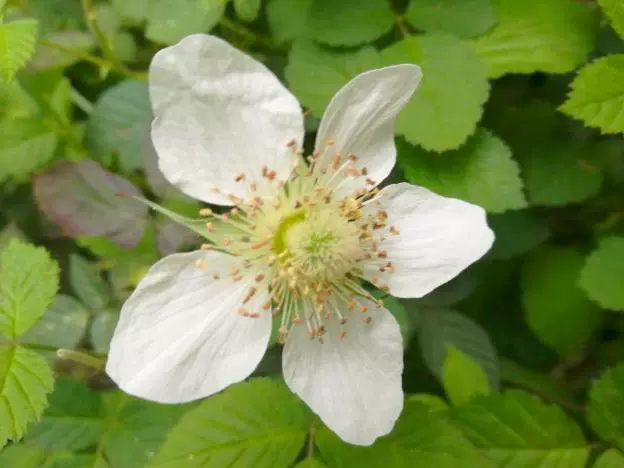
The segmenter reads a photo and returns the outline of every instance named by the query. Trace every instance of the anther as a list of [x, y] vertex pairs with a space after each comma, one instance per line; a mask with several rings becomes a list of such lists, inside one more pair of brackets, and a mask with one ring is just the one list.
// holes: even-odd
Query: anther
[[195, 266], [196, 268], [201, 270], [205, 270], [208, 268], [208, 264], [202, 259], [200, 258], [195, 261]]
[[237, 182], [242, 182], [245, 178], [246, 177], [245, 173], [241, 173], [234, 177], [234, 181]]

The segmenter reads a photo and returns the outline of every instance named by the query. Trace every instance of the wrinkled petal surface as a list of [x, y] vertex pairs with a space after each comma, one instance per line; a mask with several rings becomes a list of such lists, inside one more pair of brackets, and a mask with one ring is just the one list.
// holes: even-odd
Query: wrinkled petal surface
[[[197, 33], [185, 38], [175, 45], [159, 51], [155, 56], [150, 67], [150, 92], [155, 119], [152, 125], [152, 139], [159, 157], [159, 165], [166, 178], [188, 195], [207, 202], [225, 205], [233, 204], [226, 194], [244, 197], [250, 182], [257, 181], [261, 193], [270, 189], [269, 185], [263, 186], [261, 170], [263, 165], [276, 172], [276, 179], [285, 179], [290, 172], [293, 149], [286, 146], [293, 138], [299, 145], [303, 137], [303, 117], [297, 100], [265, 66], [217, 37]], [[245, 179], [237, 183], [234, 179], [245, 173]]]
[[[387, 235], [379, 244], [381, 249], [387, 253], [387, 257], [363, 261], [361, 267], [368, 280], [377, 285], [389, 285], [389, 294], [399, 297], [419, 298], [425, 295], [453, 278], [485, 254], [493, 243], [494, 235], [487, 224], [485, 211], [481, 207], [459, 200], [440, 196], [424, 188], [404, 183], [387, 186], [382, 191], [382, 196], [378, 199], [388, 216], [387, 224], [398, 229], [399, 235]], [[380, 272], [379, 268], [390, 261], [395, 271]], [[368, 205], [371, 210], [378, 209], [374, 201]]]
[[[106, 370], [112, 379], [126, 392], [146, 399], [167, 403], [184, 402], [204, 397], [219, 391], [231, 384], [245, 379], [256, 367], [266, 350], [271, 331], [271, 313], [264, 311], [259, 318], [242, 317], [238, 311], [253, 279], [233, 282], [228, 275], [234, 258], [220, 253], [199, 251], [190, 253], [176, 254], [166, 257], [153, 266], [124, 305], [111, 344]], [[260, 307], [268, 298], [267, 291], [259, 291], [246, 306], [250, 311], [263, 312]], [[197, 259], [205, 261], [208, 267], [204, 269], [196, 268]], [[213, 277], [215, 272], [221, 276], [217, 281]]]
[[[401, 383], [403, 367], [403, 350], [400, 329], [393, 315], [384, 308], [377, 308], [374, 303], [365, 301], [369, 308], [366, 316], [359, 311], [348, 311], [344, 303], [339, 305], [348, 322], [341, 328], [338, 317], [334, 316], [325, 322], [326, 331], [321, 342], [308, 336], [305, 324], [293, 325], [284, 348], [283, 359], [284, 378], [289, 387], [306, 402], [313, 411], [318, 414], [326, 425], [345, 441], [359, 445], [371, 445], [378, 437], [390, 432], [403, 407], [403, 393]], [[373, 317], [370, 323], [364, 323], [365, 316]], [[341, 339], [341, 331], [347, 334]]]
[[[365, 72], [357, 76], [338, 91], [329, 104], [322, 118], [317, 135], [315, 149], [320, 153], [317, 168], [324, 169], [331, 165], [333, 156], [340, 153], [343, 163], [350, 153], [357, 157], [356, 165], [359, 169], [366, 167], [370, 178], [378, 184], [388, 176], [394, 166], [396, 159], [396, 149], [394, 141], [394, 124], [397, 115], [418, 87], [423, 74], [419, 66], [411, 64], [402, 64]], [[357, 177], [348, 188], [354, 190], [364, 187], [366, 177]]]

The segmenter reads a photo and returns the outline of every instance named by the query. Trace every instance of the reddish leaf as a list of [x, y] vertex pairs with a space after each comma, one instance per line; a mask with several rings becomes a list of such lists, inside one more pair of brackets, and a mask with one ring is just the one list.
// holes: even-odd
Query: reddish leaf
[[65, 234], [71, 237], [85, 235], [107, 237], [122, 247], [133, 247], [140, 241], [146, 224], [148, 208], [129, 197], [143, 195], [136, 187], [126, 180], [103, 169], [94, 161], [64, 162], [59, 163], [34, 179], [34, 191], [38, 206], [48, 217], [62, 228]]

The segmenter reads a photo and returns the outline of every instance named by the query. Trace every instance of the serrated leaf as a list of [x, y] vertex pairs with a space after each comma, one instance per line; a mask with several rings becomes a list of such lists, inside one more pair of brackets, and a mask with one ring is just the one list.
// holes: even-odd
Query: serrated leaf
[[600, 241], [598, 248], [589, 255], [580, 275], [579, 284], [588, 295], [592, 299], [605, 308], [615, 310], [624, 311], [624, 290], [622, 286], [624, 279], [624, 237], [618, 236], [611, 236]]
[[31, 19], [21, 19], [10, 23], [0, 24], [0, 84], [8, 83], [12, 80], [19, 69], [24, 67], [33, 54], [37, 35], [38, 24], [37, 20]]
[[574, 69], [586, 61], [594, 47], [597, 18], [595, 10], [592, 6], [571, 0], [546, 0], [528, 3], [523, 0], [493, 0], [498, 23], [488, 32], [474, 41], [476, 51], [487, 66], [489, 76], [493, 78], [509, 73], [532, 73], [538, 71], [553, 73], [565, 73]]
[[28, 175], [51, 159], [57, 147], [58, 137], [45, 121], [42, 121], [39, 116], [0, 122], [0, 134], [2, 134], [2, 147], [0, 147], [0, 182], [9, 177], [22, 178]]
[[364, 3], [360, 0], [315, 0], [310, 10], [306, 25], [307, 36], [319, 42], [334, 46], [353, 46], [373, 41], [391, 30], [395, 23], [394, 15], [387, 0], [368, 0]]
[[37, 177], [34, 182], [34, 192], [39, 208], [51, 219], [62, 228], [67, 235], [74, 236], [82, 235], [105, 236], [124, 247], [133, 247], [141, 240], [146, 223], [148, 208], [130, 198], [141, 195], [138, 189], [128, 181], [104, 170], [95, 162], [88, 160], [77, 163], [61, 162]]
[[558, 407], [545, 404], [535, 397], [520, 391], [509, 391], [504, 394], [493, 394], [477, 397], [468, 405], [455, 409], [452, 414], [452, 421], [483, 454], [497, 463], [497, 466], [508, 468], [556, 468], [564, 466], [568, 468], [584, 468], [589, 455], [589, 448], [579, 427]]
[[[318, 117], [322, 116], [326, 106], [337, 91], [344, 85], [360, 73], [381, 66], [381, 60], [376, 50], [372, 48], [365, 48], [349, 53], [330, 53], [311, 43], [299, 42], [294, 44], [290, 52], [288, 64], [285, 73], [289, 86], [302, 103]], [[315, 80], [310, 80], [310, 76], [315, 76]]]
[[224, 13], [227, 0], [179, 0], [175, 2], [168, 0], [150, 0], [147, 16], [147, 26], [145, 34], [149, 40], [166, 44], [174, 44], [187, 35], [210, 31], [218, 22]]
[[91, 323], [89, 331], [89, 337], [92, 345], [95, 350], [102, 353], [108, 353], [110, 343], [118, 320], [118, 314], [113, 311], [109, 310], [96, 314]]
[[71, 297], [59, 294], [55, 298], [42, 317], [22, 338], [23, 343], [32, 343], [59, 348], [74, 348], [81, 340], [85, 334], [87, 325], [90, 315], [84, 306]]
[[51, 258], [45, 249], [28, 244], [13, 238], [0, 254], [0, 333], [11, 340], [22, 335], [35, 324], [43, 314], [58, 290], [59, 276], [58, 264]]
[[398, 116], [396, 130], [411, 143], [421, 145], [424, 149], [439, 152], [458, 148], [475, 131], [482, 114], [482, 106], [488, 98], [489, 86], [485, 73], [485, 68], [469, 44], [453, 36], [440, 34], [429, 34], [406, 38], [381, 51], [382, 60], [386, 65], [402, 63], [414, 63], [420, 65], [423, 71], [423, 79], [415, 94]]
[[449, 347], [455, 347], [477, 362], [487, 375], [490, 387], [495, 390], [500, 387], [500, 374], [498, 358], [495, 350], [488, 336], [482, 328], [467, 317], [453, 311], [441, 309], [422, 309], [420, 327], [418, 331], [420, 348], [424, 362], [432, 373], [441, 380], [442, 376], [444, 363], [446, 359]]
[[53, 68], [65, 68], [79, 61], [81, 56], [86, 53], [95, 46], [95, 41], [91, 34], [81, 31], [61, 31], [48, 34], [44, 37], [45, 43], [38, 45], [29, 66], [32, 70], [41, 70]]
[[624, 53], [600, 58], [581, 69], [578, 75], [571, 84], [571, 91], [566, 101], [559, 109], [570, 116], [581, 120], [589, 126], [597, 127], [604, 133], [624, 133], [624, 113], [620, 112], [624, 104]]
[[283, 468], [290, 467], [303, 446], [309, 425], [308, 417], [301, 404], [284, 385], [265, 378], [259, 378], [230, 387], [223, 392], [204, 401], [196, 408], [188, 412], [169, 433], [164, 444], [150, 466], [155, 467], [179, 467], [182, 463], [187, 467], [217, 468], [228, 466], [232, 468]]
[[360, 447], [347, 444], [325, 428], [318, 431], [316, 435], [317, 445], [329, 468], [339, 467], [396, 468], [428, 467], [443, 468], [493, 468], [494, 464], [483, 458], [467, 441], [458, 430], [448, 423], [445, 413], [432, 411], [417, 401], [407, 400], [402, 413], [393, 431], [389, 435], [379, 438], [371, 447]]
[[619, 0], [598, 0], [598, 2], [609, 19], [613, 27], [620, 37], [624, 38], [624, 3]]
[[261, 0], [233, 0], [234, 9], [238, 17], [245, 21], [250, 22], [255, 20], [258, 16], [260, 10], [261, 4]]
[[130, 172], [140, 167], [144, 140], [149, 131], [149, 126], [152, 119], [152, 113], [147, 82], [128, 80], [106, 90], [97, 102], [87, 125], [86, 142], [100, 157], [106, 157], [113, 153], [118, 154], [121, 165], [125, 172]]
[[497, 259], [508, 259], [522, 255], [528, 252], [546, 240], [550, 235], [549, 229], [544, 222], [538, 219], [526, 210], [488, 216], [488, 223], [495, 234], [495, 241], [493, 246], [488, 255], [492, 258]]
[[442, 375], [442, 383], [446, 394], [454, 406], [460, 406], [466, 404], [471, 400], [478, 395], [488, 394], [490, 390], [487, 376], [481, 367], [472, 359], [454, 346], [450, 346], [443, 364]]
[[496, 20], [495, 13], [490, 0], [411, 0], [405, 15], [405, 19], [416, 28], [429, 32], [446, 32], [460, 37], [469, 38], [482, 34], [494, 25]]
[[584, 261], [584, 256], [573, 248], [553, 247], [538, 250], [523, 264], [521, 281], [522, 289], [522, 300], [528, 324], [541, 341], [564, 356], [568, 356], [578, 351], [597, 329], [602, 321], [601, 310], [588, 300], [576, 284]]
[[555, 144], [553, 148], [537, 146], [524, 152], [520, 158], [528, 199], [532, 205], [556, 206], [583, 201], [599, 192], [602, 182], [602, 174], [599, 167], [590, 163], [585, 159], [586, 153], [582, 148], [564, 147]]
[[83, 258], [75, 254], [71, 254], [69, 260], [69, 282], [73, 291], [80, 300], [89, 308], [94, 311], [103, 309], [110, 301], [110, 294], [105, 283], [93, 266], [93, 265]]
[[90, 390], [86, 385], [76, 381], [63, 378], [55, 381], [54, 390], [49, 397], [49, 405], [41, 420], [31, 426], [26, 437], [26, 442], [37, 447], [52, 451], [57, 450], [68, 450], [75, 451], [84, 449], [95, 445], [104, 432], [104, 408], [99, 394]]
[[481, 206], [491, 213], [498, 213], [526, 207], [518, 165], [512, 158], [511, 152], [504, 142], [488, 131], [481, 129], [456, 151], [449, 151], [439, 155], [405, 144], [398, 144], [399, 164], [403, 169], [407, 180], [414, 184], [424, 186], [439, 194], [464, 200]]
[[620, 452], [615, 449], [610, 449], [605, 452], [598, 458], [596, 462], [593, 466], [593, 468], [619, 468], [624, 466], [624, 455]]
[[0, 345], [0, 448], [4, 446], [8, 440], [18, 441], [25, 432], [28, 424], [38, 419], [46, 406], [46, 395], [52, 390], [53, 382], [53, 376], [52, 371], [46, 362], [38, 354], [19, 346]]
[[592, 428], [602, 439], [617, 444], [620, 449], [624, 448], [624, 364], [620, 364], [609, 369], [605, 372], [593, 383], [589, 393], [588, 418]]

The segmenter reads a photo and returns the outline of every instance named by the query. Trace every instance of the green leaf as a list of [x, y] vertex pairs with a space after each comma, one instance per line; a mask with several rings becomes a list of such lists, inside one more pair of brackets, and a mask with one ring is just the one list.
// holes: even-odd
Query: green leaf
[[347, 444], [327, 429], [320, 429], [316, 435], [317, 445], [328, 467], [405, 468], [421, 467], [444, 468], [493, 468], [494, 464], [483, 458], [460, 433], [448, 422], [444, 412], [432, 411], [418, 402], [407, 400], [402, 413], [393, 431], [389, 435], [379, 438], [371, 447], [360, 447]]
[[615, 449], [610, 449], [605, 452], [598, 458], [596, 462], [593, 466], [593, 468], [619, 468], [624, 466], [624, 455], [620, 452]]
[[452, 416], [453, 422], [484, 455], [496, 462], [498, 466], [508, 468], [584, 468], [589, 455], [589, 448], [579, 427], [558, 407], [545, 404], [531, 395], [518, 391], [509, 391], [504, 394], [493, 394], [477, 397], [467, 405], [454, 410]]
[[89, 50], [95, 46], [95, 41], [91, 34], [81, 31], [60, 31], [48, 34], [44, 37], [45, 43], [37, 46], [35, 53], [30, 63], [29, 67], [36, 70], [41, 70], [53, 68], [65, 68], [79, 61], [81, 56], [89, 52]]
[[489, 212], [498, 213], [526, 207], [518, 166], [511, 156], [511, 152], [502, 140], [486, 130], [480, 129], [461, 148], [438, 155], [406, 144], [399, 144], [398, 148], [400, 165], [403, 169], [407, 180], [412, 183], [426, 187], [441, 195], [458, 198], [481, 206]]
[[321, 462], [320, 460], [313, 458], [307, 458], [296, 465], [295, 464], [295, 468], [326, 468], [326, 465]]
[[530, 327], [540, 340], [564, 356], [568, 356], [578, 351], [599, 327], [602, 320], [601, 311], [583, 293], [577, 286], [578, 277], [584, 262], [584, 256], [573, 248], [561, 247], [550, 247], [540, 249], [527, 259], [523, 266], [521, 282], [522, 288], [522, 299], [527, 321]]
[[150, 467], [178, 467], [182, 464], [189, 467], [218, 468], [225, 466], [233, 468], [283, 468], [290, 467], [303, 447], [309, 424], [308, 418], [301, 404], [284, 385], [265, 378], [258, 378], [245, 383], [238, 384], [204, 401], [196, 408], [187, 413], [168, 435], [163, 446]]
[[233, 3], [235, 11], [237, 16], [243, 20], [249, 22], [254, 21], [258, 16], [260, 10], [261, 4], [261, 0], [234, 0]]
[[10, 177], [22, 178], [30, 174], [50, 160], [54, 154], [58, 143], [58, 138], [46, 121], [42, 121], [39, 116], [0, 122], [0, 134], [2, 134], [2, 145], [0, 149], [0, 181]]
[[267, 6], [267, 15], [270, 29], [278, 41], [283, 41], [301, 38], [312, 39], [322, 43], [334, 46], [354, 46], [371, 42], [389, 32], [395, 24], [395, 17], [387, 1], [383, 0], [368, 0], [364, 2], [357, 0], [343, 0], [339, 2], [331, 0], [270, 0]]
[[19, 69], [26, 65], [33, 53], [37, 37], [38, 21], [33, 19], [23, 19], [4, 24], [0, 24], [0, 84], [8, 83], [12, 80]]
[[44, 313], [57, 292], [59, 280], [59, 271], [57, 263], [51, 258], [45, 249], [28, 244], [13, 238], [0, 254], [0, 332], [9, 339], [13, 339], [22, 335], [35, 324]]
[[543, 221], [539, 220], [526, 210], [515, 211], [497, 215], [488, 216], [488, 222], [495, 234], [495, 242], [489, 253], [490, 257], [496, 259], [508, 259], [522, 255], [528, 252], [546, 240], [550, 235], [549, 229]]
[[150, 0], [135, 0], [131, 1], [123, 0], [111, 0], [113, 6], [122, 18], [122, 19], [131, 21], [133, 23], [138, 24], [146, 19], [150, 5]]
[[602, 174], [600, 168], [587, 162], [584, 158], [588, 156], [583, 149], [570, 146], [561, 147], [556, 142], [554, 148], [536, 146], [525, 151], [520, 158], [529, 202], [533, 205], [558, 206], [583, 201], [599, 192], [602, 182]]
[[559, 109], [570, 116], [581, 120], [589, 126], [598, 128], [604, 133], [624, 133], [624, 114], [620, 111], [624, 105], [624, 53], [600, 58], [581, 69], [578, 75], [571, 84], [571, 91], [566, 101]]
[[611, 368], [602, 374], [598, 380], [594, 381], [589, 393], [588, 418], [592, 428], [602, 439], [617, 444], [620, 449], [624, 448], [624, 364], [620, 364]]
[[59, 348], [73, 348], [80, 342], [84, 335], [90, 315], [84, 306], [71, 297], [60, 294], [56, 296], [53, 302], [48, 308], [41, 319], [21, 338], [24, 343], [32, 343]]
[[423, 359], [428, 368], [438, 379], [442, 380], [444, 363], [447, 358], [448, 348], [453, 347], [464, 353], [476, 362], [485, 371], [491, 388], [495, 390], [500, 387], [500, 374], [497, 354], [488, 336], [482, 328], [465, 316], [449, 310], [439, 309], [422, 309], [420, 327], [418, 331], [419, 337], [419, 342]]
[[100, 312], [92, 320], [89, 332], [89, 337], [92, 345], [95, 350], [102, 353], [108, 353], [110, 343], [118, 320], [118, 314], [113, 311], [109, 310]]
[[53, 382], [53, 376], [52, 371], [46, 362], [38, 354], [19, 346], [0, 345], [0, 448], [4, 446], [8, 440], [18, 441], [24, 434], [29, 423], [38, 419], [46, 406], [46, 395], [52, 390]]
[[[339, 89], [362, 72], [382, 66], [381, 61], [376, 49], [370, 48], [363, 48], [356, 52], [342, 53], [330, 53], [310, 43], [298, 42], [293, 45], [290, 52], [288, 64], [285, 71], [286, 78], [291, 89], [303, 104], [310, 109], [315, 116], [321, 117], [330, 100]], [[310, 76], [315, 76], [315, 80], [310, 80]]]
[[267, 4], [267, 18], [269, 26], [273, 36], [280, 42], [291, 40], [296, 38], [305, 37], [307, 28], [307, 22], [311, 9], [316, 2], [313, 0], [269, 0]]
[[620, 37], [624, 38], [624, 3], [621, 2], [621, 0], [598, 0], [599, 5], [601, 6], [604, 12], [609, 19], [613, 27]]
[[168, 0], [150, 0], [147, 19], [146, 37], [153, 41], [168, 44], [172, 44], [193, 33], [207, 32], [216, 25], [224, 13], [227, 0], [179, 0], [175, 2]]
[[488, 98], [489, 86], [485, 73], [485, 68], [469, 44], [452, 36], [440, 34], [430, 34], [405, 38], [380, 52], [385, 64], [412, 63], [420, 65], [423, 70], [423, 78], [418, 90], [399, 115], [397, 121], [397, 132], [405, 137], [411, 143], [421, 145], [424, 149], [439, 152], [458, 148], [475, 131], [482, 114], [482, 106]]
[[25, 438], [28, 443], [47, 450], [81, 450], [95, 445], [104, 432], [104, 408], [99, 394], [90, 390], [86, 385], [76, 381], [63, 378], [55, 382], [53, 393], [49, 396], [49, 405], [41, 420], [31, 426]]
[[580, 275], [579, 284], [589, 297], [606, 309], [624, 311], [624, 291], [622, 287], [624, 276], [624, 236], [611, 236], [600, 241], [598, 248], [589, 255]]
[[11, 467], [20, 468], [41, 468], [48, 457], [46, 453], [43, 449], [39, 449], [35, 447], [24, 445], [26, 444], [12, 444], [0, 451], [0, 466], [11, 468]]
[[497, 25], [484, 35], [476, 39], [474, 43], [477, 52], [488, 67], [488, 76], [494, 78], [509, 73], [532, 73], [538, 71], [553, 73], [565, 73], [574, 69], [586, 61], [594, 46], [597, 18], [595, 9], [590, 5], [572, 0], [544, 0], [537, 2], [527, 2], [523, 0], [493, 0], [498, 21]]
[[108, 156], [113, 153], [118, 154], [121, 165], [125, 172], [131, 172], [142, 165], [141, 157], [144, 140], [149, 132], [149, 126], [152, 119], [152, 113], [147, 82], [128, 80], [106, 90], [97, 102], [88, 123], [86, 137], [87, 145], [91, 148], [101, 157]]
[[334, 46], [353, 46], [373, 41], [391, 30], [395, 23], [394, 15], [387, 0], [368, 0], [364, 3], [360, 0], [316, 0], [310, 10], [305, 29], [307, 36], [319, 42]]
[[406, 20], [418, 29], [429, 32], [446, 32], [461, 37], [469, 38], [482, 34], [492, 27], [496, 20], [495, 14], [490, 0], [412, 0], [405, 14]]
[[482, 368], [472, 359], [454, 346], [450, 346], [442, 368], [442, 382], [447, 396], [454, 406], [461, 406], [469, 402], [478, 395], [489, 394], [490, 390], [488, 379]]
[[90, 309], [95, 311], [103, 309], [110, 302], [110, 294], [106, 285], [92, 264], [83, 258], [75, 254], [71, 254], [69, 261], [69, 281], [72, 289], [80, 300]]
[[417, 402], [423, 405], [432, 411], [448, 411], [450, 408], [446, 401], [437, 395], [429, 394], [413, 394], [406, 396], [406, 401], [413, 402]]

